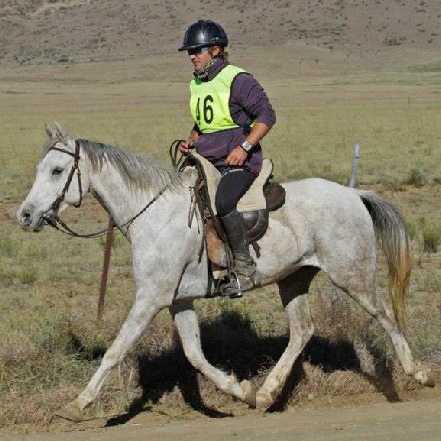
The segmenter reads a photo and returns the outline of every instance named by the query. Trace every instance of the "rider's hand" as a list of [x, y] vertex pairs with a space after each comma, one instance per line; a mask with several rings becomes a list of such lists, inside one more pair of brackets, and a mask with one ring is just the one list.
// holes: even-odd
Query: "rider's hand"
[[195, 146], [193, 146], [194, 141], [192, 138], [188, 138], [187, 140], [182, 141], [179, 145], [179, 150], [184, 154], [188, 154], [190, 150], [191, 149]]
[[225, 161], [225, 165], [230, 166], [242, 166], [246, 160], [248, 153], [239, 145], [232, 150], [228, 156]]

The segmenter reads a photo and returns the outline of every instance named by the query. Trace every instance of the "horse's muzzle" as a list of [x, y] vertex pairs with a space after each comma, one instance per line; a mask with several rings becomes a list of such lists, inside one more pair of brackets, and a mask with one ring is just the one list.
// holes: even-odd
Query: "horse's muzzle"
[[44, 226], [46, 219], [47, 213], [43, 212], [38, 212], [32, 204], [28, 204], [21, 207], [17, 212], [17, 219], [22, 229], [28, 231], [38, 232], [42, 230]]

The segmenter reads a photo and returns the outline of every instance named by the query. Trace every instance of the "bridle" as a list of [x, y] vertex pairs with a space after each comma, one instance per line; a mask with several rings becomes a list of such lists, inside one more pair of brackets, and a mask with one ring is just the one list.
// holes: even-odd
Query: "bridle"
[[73, 153], [66, 149], [53, 146], [47, 151], [55, 150], [73, 157], [74, 158], [74, 162], [68, 176], [65, 184], [60, 194], [51, 205], [48, 211], [43, 216], [47, 224], [58, 230], [71, 236], [77, 237], [90, 238], [98, 237], [106, 233], [107, 229], [95, 233], [87, 234], [80, 234], [75, 232], [71, 229], [59, 218], [57, 214], [51, 214], [53, 213], [57, 213], [61, 204], [64, 200], [67, 192], [72, 182], [75, 172], [77, 175], [79, 194], [79, 201], [72, 205], [76, 208], [78, 208], [82, 205], [83, 195], [81, 177], [81, 171], [79, 167], [80, 155], [80, 145], [77, 139], [75, 142], [75, 149]]
[[[73, 179], [75, 172], [77, 173], [78, 185], [80, 197], [78, 202], [72, 205], [76, 208], [81, 206], [83, 198], [81, 179], [81, 172], [79, 167], [80, 153], [80, 144], [78, 140], [75, 140], [75, 149], [74, 154], [66, 149], [56, 147], [52, 147], [47, 151], [54, 150], [68, 154], [74, 158], [74, 163], [69, 173], [68, 177], [61, 193], [51, 205], [49, 209], [43, 217], [48, 224], [61, 232], [62, 232], [71, 236], [82, 238], [94, 238], [102, 236], [108, 232], [108, 228], [99, 231], [94, 233], [86, 234], [81, 234], [74, 231], [70, 228], [59, 218], [57, 214], [48, 214], [51, 213], [58, 213], [58, 209], [65, 198], [65, 196]], [[162, 194], [168, 189], [169, 185], [169, 183], [135, 215], [120, 226], [113, 222], [113, 228], [117, 227], [121, 232], [123, 227], [124, 228], [128, 229], [134, 221], [146, 211], [153, 203], [157, 201]]]
[[74, 158], [74, 162], [70, 171], [67, 179], [62, 191], [55, 201], [51, 204], [50, 211], [57, 212], [61, 204], [64, 200], [67, 192], [73, 179], [75, 172], [77, 173], [78, 184], [79, 192], [80, 197], [78, 202], [72, 205], [76, 208], [78, 208], [81, 206], [83, 197], [82, 191], [81, 176], [81, 172], [79, 167], [80, 153], [80, 147], [79, 142], [75, 139], [75, 149], [74, 153], [62, 148], [52, 147], [48, 150], [55, 150], [64, 153], [68, 154]]

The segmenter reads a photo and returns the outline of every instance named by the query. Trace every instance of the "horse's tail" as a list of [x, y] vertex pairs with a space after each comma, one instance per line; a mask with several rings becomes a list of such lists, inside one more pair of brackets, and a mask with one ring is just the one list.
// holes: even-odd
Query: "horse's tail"
[[369, 212], [372, 219], [377, 238], [380, 243], [385, 256], [389, 272], [389, 293], [391, 297], [392, 305], [393, 309], [399, 328], [404, 331], [405, 329], [405, 305], [407, 294], [411, 269], [410, 248], [410, 240], [405, 221], [401, 213], [393, 205], [374, 193], [365, 191], [358, 191], [358, 193]]

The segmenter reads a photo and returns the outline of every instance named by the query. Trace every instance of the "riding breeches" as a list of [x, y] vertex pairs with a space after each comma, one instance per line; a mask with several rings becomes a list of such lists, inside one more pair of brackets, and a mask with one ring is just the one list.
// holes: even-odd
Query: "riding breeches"
[[217, 190], [215, 198], [215, 203], [218, 216], [222, 217], [225, 216], [236, 209], [238, 202], [250, 187], [254, 181], [256, 177], [247, 167], [223, 167], [220, 169], [221, 173], [221, 178]]

